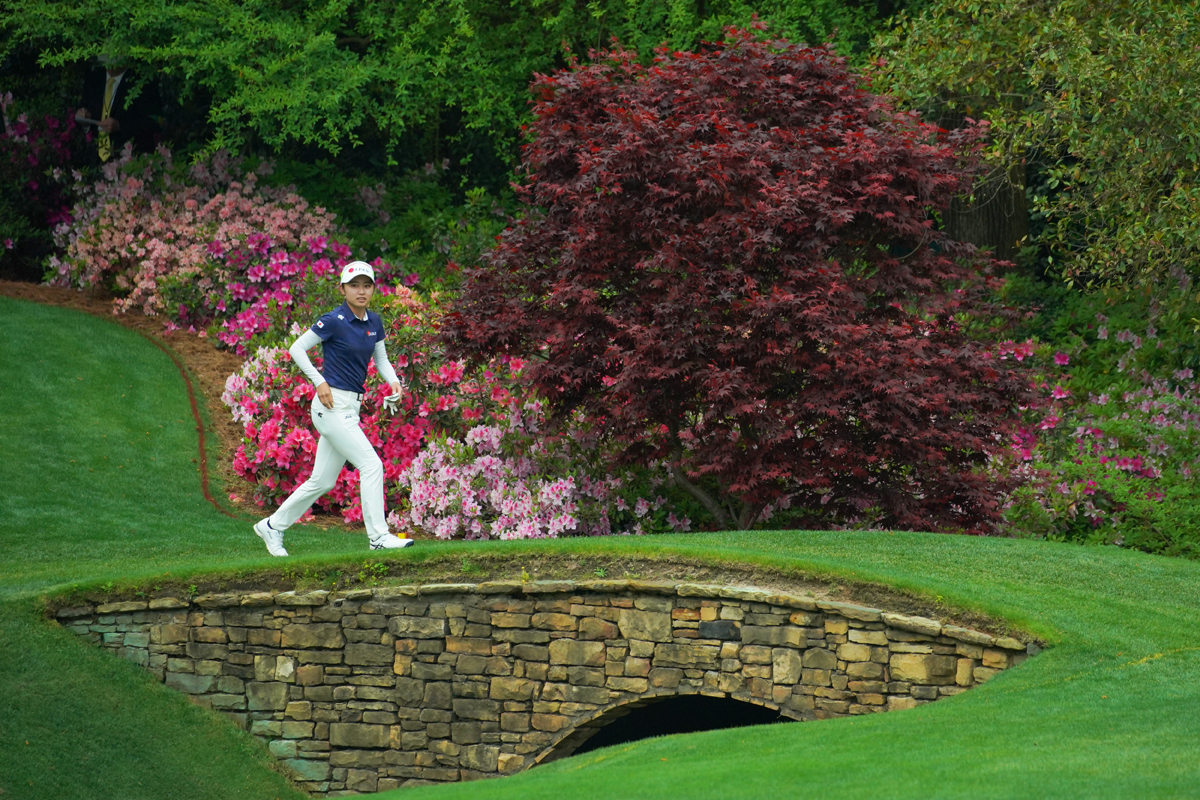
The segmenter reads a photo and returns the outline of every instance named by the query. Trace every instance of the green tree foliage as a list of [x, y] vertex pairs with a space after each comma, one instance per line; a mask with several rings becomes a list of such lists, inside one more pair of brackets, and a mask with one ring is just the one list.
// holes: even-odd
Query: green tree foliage
[[603, 0], [346, 0], [104, 0], [10, 0], [0, 8], [0, 57], [17, 49], [38, 51], [44, 67], [69, 67], [101, 53], [119, 54], [159, 71], [181, 103], [207, 105], [210, 130], [200, 134], [211, 148], [237, 148], [247, 142], [275, 147], [296, 143], [311, 144], [334, 154], [367, 141], [380, 143], [393, 158], [406, 133], [433, 131], [433, 137], [462, 134], [510, 160], [527, 116], [531, 76], [562, 66], [566, 49], [580, 54], [616, 38], [647, 53], [660, 43], [689, 48], [705, 37], [718, 38], [725, 25], [748, 22], [755, 13], [789, 39], [818, 43], [833, 39], [842, 51], [861, 50], [898, 3], [869, 0]]
[[1041, 228], [1036, 237], [1069, 284], [1130, 286], [1200, 275], [1200, 96], [1200, 3], [1138, 0], [1098, 3], [1082, 0], [942, 0], [877, 41], [887, 61], [875, 85], [917, 108], [992, 120], [992, 140], [989, 152], [993, 181], [1020, 180], [1031, 175], [1030, 207]]

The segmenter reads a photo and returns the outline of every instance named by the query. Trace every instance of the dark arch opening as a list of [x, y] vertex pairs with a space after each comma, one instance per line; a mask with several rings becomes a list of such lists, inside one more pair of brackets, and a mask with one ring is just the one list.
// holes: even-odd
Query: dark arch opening
[[638, 707], [602, 727], [575, 748], [572, 754], [580, 754], [604, 747], [670, 734], [689, 733], [779, 722], [792, 720], [780, 715], [778, 710], [725, 697], [713, 697], [698, 695], [685, 695], [672, 697]]

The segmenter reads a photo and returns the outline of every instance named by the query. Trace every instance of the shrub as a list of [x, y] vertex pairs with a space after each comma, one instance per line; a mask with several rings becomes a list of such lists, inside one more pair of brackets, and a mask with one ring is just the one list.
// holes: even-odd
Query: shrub
[[865, 519], [900, 528], [985, 530], [1000, 518], [1000, 498], [1013, 482], [982, 470], [1029, 391], [1013, 362], [983, 358], [987, 346], [967, 336], [989, 265], [935, 229], [932, 215], [968, 186], [971, 148], [980, 126], [945, 134], [867, 92], [830, 51], [756, 40], [750, 32], [731, 31], [727, 40], [694, 53], [659, 53], [650, 69], [624, 49], [536, 80], [535, 139], [525, 150], [522, 196], [531, 207], [468, 278], [443, 331], [451, 351], [481, 359], [500, 352], [529, 358], [528, 380], [562, 420], [580, 408], [627, 463], [667, 462], [674, 483], [694, 496], [722, 527], [755, 525], [768, 512], [789, 502], [802, 510], [804, 523], [823, 526]]
[[656, 533], [691, 530], [691, 519], [675, 513], [661, 493], [649, 500], [667, 476], [660, 465], [612, 476], [585, 419], [576, 418], [563, 434], [551, 435], [545, 431], [544, 406], [539, 400], [521, 402], [515, 397], [457, 438], [445, 433], [432, 438], [399, 477], [408, 494], [409, 510], [405, 516], [395, 515], [396, 525], [407, 521], [442, 538], [553, 538], [563, 534], [607, 535]]
[[53, 249], [50, 229], [70, 219], [71, 175], [71, 139], [75, 124], [70, 116], [60, 119], [47, 115], [39, 122], [33, 122], [23, 113], [11, 115], [13, 108], [12, 93], [0, 94], [0, 117], [4, 121], [0, 135], [0, 266], [13, 275], [24, 277]]
[[[507, 359], [467, 373], [460, 363], [445, 360], [430, 344], [431, 309], [403, 286], [382, 301], [380, 313], [392, 317], [388, 346], [406, 387], [400, 412], [390, 417], [381, 410], [369, 410], [362, 415], [362, 429], [383, 460], [391, 524], [400, 527], [414, 526], [443, 538], [522, 538], [619, 531], [636, 533], [689, 528], [690, 519], [677, 517], [660, 495], [652, 501], [638, 495], [632, 475], [614, 479], [599, 469], [600, 460], [588, 456], [595, 447], [580, 424], [566, 437], [546, 437], [541, 429], [541, 405], [518, 385], [522, 362]], [[236, 376], [229, 377], [222, 399], [244, 427], [244, 439], [234, 458], [234, 470], [255, 484], [254, 501], [262, 506], [284, 499], [310, 473], [317, 443], [308, 411], [315, 389], [294, 367], [282, 347], [261, 347]], [[347, 522], [362, 520], [357, 472], [347, 465], [333, 490], [318, 501], [318, 507], [340, 513]], [[366, 406], [378, 405], [387, 392], [370, 365]]]
[[[1025, 351], [1040, 361], [1040, 386], [1047, 403], [1031, 410], [1014, 446], [1014, 460], [1001, 464], [1024, 471], [1032, 480], [1014, 494], [1005, 513], [1011, 530], [1019, 535], [1085, 543], [1115, 544], [1161, 554], [1200, 557], [1200, 490], [1195, 479], [1200, 463], [1200, 384], [1195, 383], [1197, 354], [1186, 305], [1174, 308], [1145, 293], [1113, 292], [1088, 296], [1061, 290], [1049, 293], [1051, 304], [1034, 323], [1055, 344], [1027, 345]], [[1013, 281], [1010, 297], [1032, 297], [1038, 288], [1032, 281]]]
[[[167, 327], [211, 328], [218, 342], [243, 355], [254, 336], [268, 333], [273, 325], [286, 332], [298, 312], [288, 310], [351, 259], [351, 248], [331, 238], [334, 215], [309, 203], [289, 188], [261, 187], [259, 177], [270, 172], [270, 162], [260, 162], [254, 171], [241, 171], [241, 161], [221, 152], [184, 170], [175, 168], [170, 151], [161, 147], [154, 155], [133, 159], [128, 150], [113, 164], [104, 167], [101, 179], [83, 188], [73, 221], [60, 226], [55, 235], [66, 251], [63, 259], [51, 258], [51, 281], [59, 285], [103, 285], [118, 293], [114, 311], [139, 310], [168, 317]], [[374, 263], [381, 286], [417, 280], [415, 274], [400, 278], [394, 265], [377, 258]]]
[[1196, 336], [1200, 307], [1193, 280], [1179, 270], [1152, 290], [1128, 290], [1115, 287], [1089, 293], [1070, 289], [1062, 285], [1015, 275], [1006, 280], [1001, 297], [1007, 303], [1026, 312], [1020, 325], [1011, 331], [1016, 338], [1032, 337], [1070, 355], [1070, 378], [1075, 394], [1118, 394], [1143, 388], [1142, 373], [1164, 377], [1184, 368], [1200, 373], [1200, 344]]
[[[312, 241], [324, 241], [333, 229], [333, 217], [289, 190], [260, 187], [258, 172], [239, 173], [240, 161], [222, 152], [185, 170], [175, 168], [170, 151], [161, 146], [156, 153], [134, 159], [129, 149], [103, 167], [99, 181], [80, 187], [72, 221], [58, 226], [54, 235], [65, 256], [51, 258], [47, 277], [54, 285], [83, 287], [100, 285], [117, 292], [116, 311], [138, 308], [150, 315], [166, 312], [186, 317], [197, 310], [170, 308], [162, 289], [194, 282], [196, 290], [211, 298], [236, 276], [213, 259], [232, 252], [238, 255], [233, 268], [252, 269], [248, 253], [267, 259], [275, 252], [307, 249]], [[270, 169], [264, 162], [259, 171]]]
[[[295, 368], [284, 346], [261, 345], [237, 374], [228, 377], [222, 399], [231, 409], [235, 420], [243, 424], [244, 438], [235, 455], [233, 465], [236, 472], [256, 485], [254, 500], [260, 505], [282, 500], [310, 474], [317, 441], [308, 411], [315, 392], [311, 382]], [[402, 411], [390, 419], [381, 413], [363, 414], [363, 430], [384, 461], [386, 483], [391, 484], [411, 459], [438, 418], [409, 391]], [[408, 288], [400, 287], [381, 304], [381, 313], [395, 316], [388, 336], [393, 360], [401, 374], [410, 374], [421, 355], [404, 352], [413, 337], [405, 331], [424, 311], [424, 305]], [[317, 504], [328, 510], [340, 509], [348, 521], [361, 519], [357, 472], [347, 467], [335, 488]], [[369, 366], [368, 403], [378, 403], [388, 390], [378, 379], [372, 362]], [[278, 337], [299, 335], [301, 327], [295, 324], [273, 334]], [[326, 295], [331, 295], [335, 280], [328, 280]], [[319, 369], [321, 360], [319, 356], [313, 359]]]
[[429, 287], [456, 288], [460, 277], [456, 269], [447, 269], [447, 263], [476, 263], [508, 221], [507, 197], [496, 196], [478, 187], [461, 193], [450, 187], [449, 159], [400, 174], [343, 174], [326, 161], [309, 164], [279, 159], [269, 180], [276, 185], [295, 184], [302, 195], [336, 212], [342, 228], [338, 236], [358, 253], [377, 254], [391, 263], [408, 278]]
[[1200, 446], [1196, 445], [1200, 422], [1200, 385], [1191, 380], [1190, 370], [1182, 370], [1169, 380], [1142, 376], [1145, 385], [1139, 390], [1097, 395], [1052, 409], [1037, 426], [1036, 437], [1027, 433], [1022, 452], [1037, 479], [1016, 492], [1005, 515], [1021, 535], [1065, 541], [1121, 545], [1159, 554], [1200, 557], [1200, 492], [1194, 477], [1200, 469]]

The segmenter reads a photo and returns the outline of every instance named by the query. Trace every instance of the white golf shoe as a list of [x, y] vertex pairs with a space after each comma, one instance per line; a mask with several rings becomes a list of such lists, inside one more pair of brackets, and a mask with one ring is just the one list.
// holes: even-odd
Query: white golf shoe
[[391, 549], [396, 549], [408, 547], [414, 544], [414, 540], [407, 538], [400, 538], [390, 533], [379, 537], [369, 537], [370, 550]]
[[283, 532], [270, 527], [269, 518], [264, 518], [253, 526], [254, 531], [263, 541], [266, 545], [268, 551], [271, 556], [280, 557], [289, 556], [283, 545]]

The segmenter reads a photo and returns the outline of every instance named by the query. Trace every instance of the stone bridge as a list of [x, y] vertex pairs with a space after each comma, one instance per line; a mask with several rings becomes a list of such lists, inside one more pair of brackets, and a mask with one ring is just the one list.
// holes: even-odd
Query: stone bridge
[[569, 754], [611, 720], [637, 706], [680, 695], [727, 697], [775, 710], [786, 718], [805, 720], [904, 709], [964, 691], [1036, 651], [1036, 645], [919, 617], [764, 590], [684, 583], [596, 580], [409, 585], [336, 592], [249, 592], [106, 603], [58, 609], [60, 624], [146, 669], [199, 704], [217, 709], [264, 742], [303, 788], [315, 795], [369, 792], [405, 786], [510, 774]]

